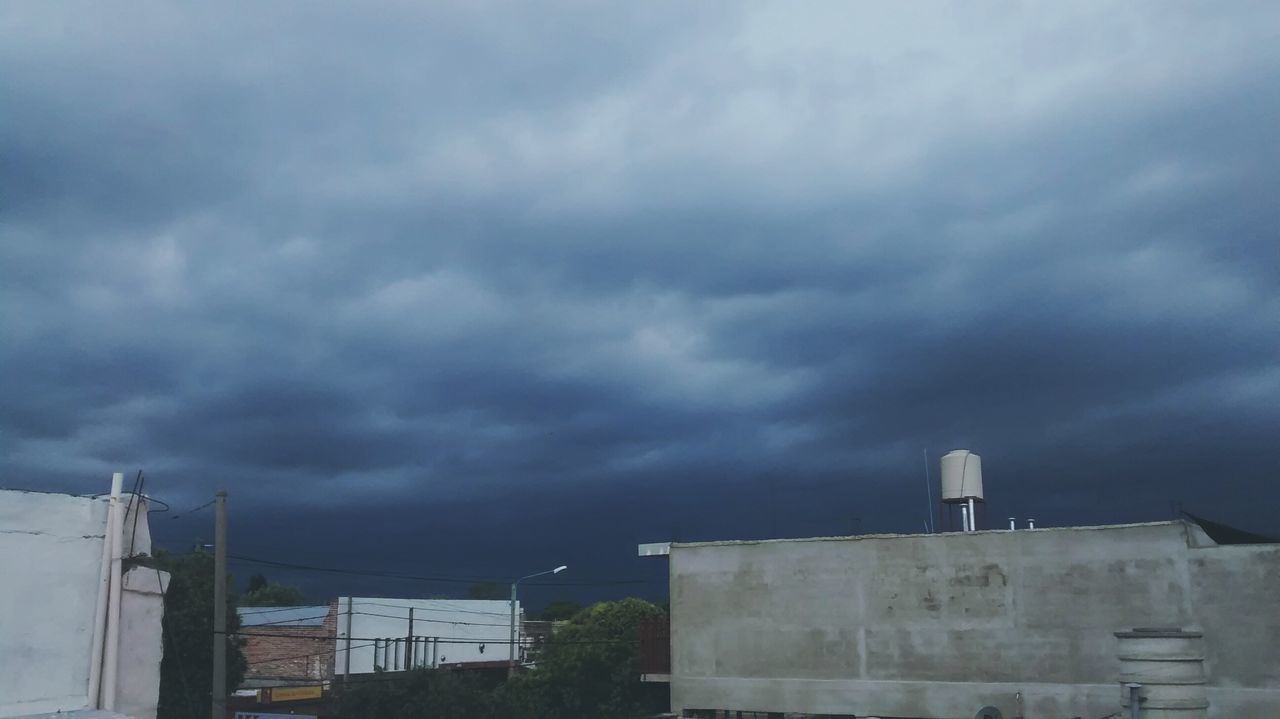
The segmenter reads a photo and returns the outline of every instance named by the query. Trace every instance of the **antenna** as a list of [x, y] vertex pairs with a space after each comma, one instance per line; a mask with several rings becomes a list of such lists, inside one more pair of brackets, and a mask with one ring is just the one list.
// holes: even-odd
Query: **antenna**
[[923, 449], [926, 480], [926, 489], [928, 506], [929, 520], [925, 527], [929, 533], [934, 533], [935, 529], [931, 491], [931, 481], [929, 469], [929, 461], [927, 448]]

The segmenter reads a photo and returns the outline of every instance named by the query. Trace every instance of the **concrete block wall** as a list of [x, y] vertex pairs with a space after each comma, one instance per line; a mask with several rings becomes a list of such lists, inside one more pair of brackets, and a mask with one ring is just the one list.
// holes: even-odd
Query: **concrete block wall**
[[968, 718], [988, 703], [1015, 717], [1020, 709], [1027, 717], [1100, 717], [1119, 709], [1118, 663], [1113, 632], [1139, 626], [1176, 626], [1205, 630], [1214, 716], [1248, 719], [1280, 716], [1280, 554], [1280, 546], [1217, 547], [1193, 525], [1176, 522], [1108, 527], [672, 545], [670, 557], [672, 621], [672, 708], [936, 718]]

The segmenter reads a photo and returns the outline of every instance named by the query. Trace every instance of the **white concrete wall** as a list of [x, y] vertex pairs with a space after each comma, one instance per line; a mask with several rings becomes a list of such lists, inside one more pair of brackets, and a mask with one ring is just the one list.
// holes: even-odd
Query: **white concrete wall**
[[672, 709], [719, 709], [938, 718], [970, 717], [987, 703], [1014, 717], [1017, 693], [1022, 692], [1027, 717], [1100, 717], [1119, 709], [1118, 663], [1113, 632], [1141, 626], [1175, 626], [1205, 630], [1214, 717], [1276, 719], [1280, 706], [1280, 547], [1216, 547], [1196, 528], [1178, 522], [1117, 527], [674, 545], [671, 551], [672, 657]]
[[164, 594], [168, 587], [169, 574], [137, 565], [124, 575], [122, 595], [120, 665], [116, 711], [138, 719], [154, 719], [158, 706], [160, 675], [159, 669], [163, 656], [162, 622], [164, 610]]
[[[374, 647], [368, 646], [370, 638], [405, 638], [409, 633], [408, 608], [414, 608], [414, 636], [438, 638], [439, 663], [504, 661], [509, 658], [510, 634], [510, 602], [499, 600], [445, 600], [357, 597], [352, 599], [351, 631], [352, 643], [350, 671], [353, 675], [374, 672]], [[337, 606], [337, 651], [335, 663], [335, 674], [341, 675], [345, 668], [345, 651], [347, 631], [347, 597], [341, 597]]]
[[[93, 620], [107, 516], [107, 500], [0, 489], [0, 717], [81, 709], [89, 705], [88, 689]], [[142, 710], [131, 712], [142, 719], [153, 717], [159, 678], [159, 654], [153, 651], [161, 636], [162, 595], [135, 591], [141, 587], [131, 575], [122, 599], [121, 665], [118, 698], [122, 705]], [[135, 541], [131, 513], [122, 533], [126, 550], [132, 540], [138, 553], [150, 552], [150, 535], [144, 507], [138, 517]]]

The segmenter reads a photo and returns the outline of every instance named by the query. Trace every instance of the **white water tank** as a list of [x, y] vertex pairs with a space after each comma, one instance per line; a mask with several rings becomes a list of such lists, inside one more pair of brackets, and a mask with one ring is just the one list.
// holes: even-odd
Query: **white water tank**
[[1208, 702], [1201, 633], [1172, 628], [1155, 628], [1116, 633], [1121, 672], [1120, 678], [1122, 706], [1129, 708], [1129, 684], [1141, 685], [1137, 690], [1143, 719], [1205, 719], [1208, 714]]
[[941, 497], [943, 502], [956, 502], [971, 498], [980, 499], [984, 498], [980, 456], [968, 450], [961, 449], [949, 452], [941, 458]]

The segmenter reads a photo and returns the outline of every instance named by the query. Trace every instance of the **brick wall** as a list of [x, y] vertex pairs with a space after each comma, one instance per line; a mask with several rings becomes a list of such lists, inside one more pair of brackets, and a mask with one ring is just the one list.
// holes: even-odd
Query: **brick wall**
[[330, 680], [333, 676], [334, 654], [336, 643], [336, 600], [332, 600], [322, 627], [306, 626], [270, 625], [243, 628], [254, 636], [244, 636], [242, 649], [247, 661], [246, 679]]

